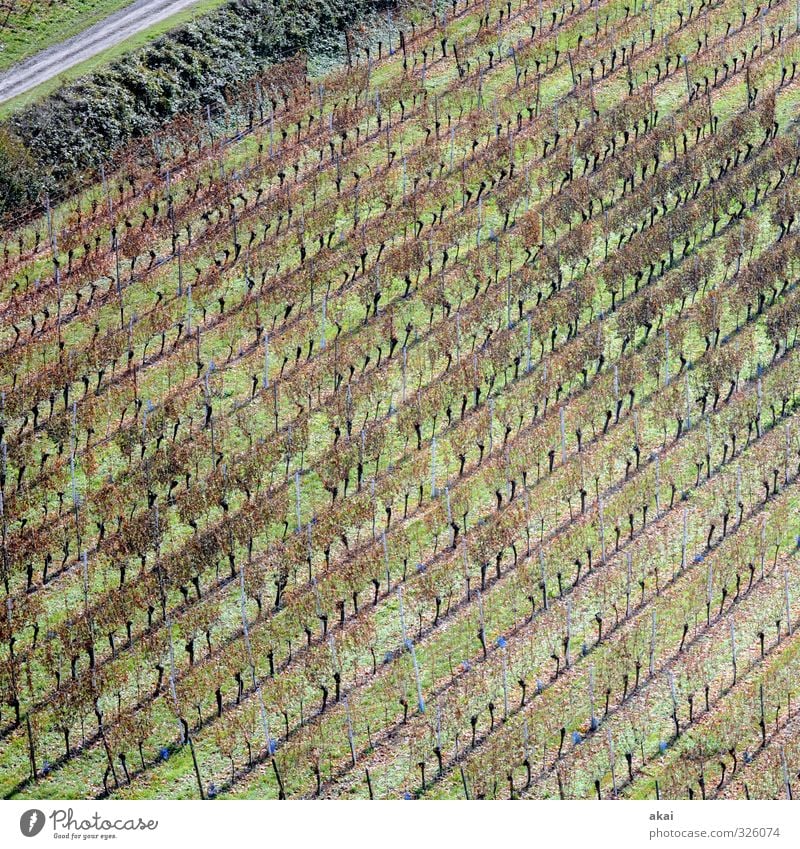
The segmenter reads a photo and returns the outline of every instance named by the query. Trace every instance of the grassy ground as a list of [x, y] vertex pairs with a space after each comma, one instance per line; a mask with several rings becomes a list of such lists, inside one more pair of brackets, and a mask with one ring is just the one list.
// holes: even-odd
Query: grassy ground
[[130, 4], [131, 0], [58, 0], [54, 2], [46, 0], [17, 0], [11, 3], [13, 8], [7, 19], [4, 12], [0, 12], [0, 64], [1, 71], [56, 43], [64, 40], [80, 32], [114, 12]]

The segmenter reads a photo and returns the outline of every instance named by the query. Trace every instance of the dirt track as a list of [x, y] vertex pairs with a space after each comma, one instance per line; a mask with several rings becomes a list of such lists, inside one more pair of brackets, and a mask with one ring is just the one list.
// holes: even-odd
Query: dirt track
[[136, 0], [128, 6], [120, 10], [82, 32], [31, 57], [8, 70], [0, 76], [0, 103], [13, 98], [56, 76], [65, 70], [92, 57], [182, 10], [196, 4], [199, 0]]

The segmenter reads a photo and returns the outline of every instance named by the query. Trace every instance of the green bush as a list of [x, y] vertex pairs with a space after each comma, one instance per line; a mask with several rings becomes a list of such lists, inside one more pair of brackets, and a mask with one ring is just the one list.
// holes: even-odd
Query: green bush
[[32, 158], [21, 141], [5, 129], [0, 126], [0, 212], [7, 209], [13, 209], [31, 201], [40, 188], [36, 179], [34, 165]]

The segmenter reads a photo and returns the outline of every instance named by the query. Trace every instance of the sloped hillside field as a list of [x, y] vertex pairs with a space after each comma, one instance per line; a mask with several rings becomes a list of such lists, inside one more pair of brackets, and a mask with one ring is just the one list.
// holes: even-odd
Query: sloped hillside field
[[794, 0], [455, 1], [395, 14], [395, 28], [349, 37], [342, 69], [308, 80], [303, 58], [284, 62], [230, 99], [230, 110], [176, 120], [98, 176], [96, 185], [3, 232], [0, 264], [2, 603], [0, 614], [0, 789], [7, 798], [786, 798], [800, 770], [800, 187], [800, 8]]

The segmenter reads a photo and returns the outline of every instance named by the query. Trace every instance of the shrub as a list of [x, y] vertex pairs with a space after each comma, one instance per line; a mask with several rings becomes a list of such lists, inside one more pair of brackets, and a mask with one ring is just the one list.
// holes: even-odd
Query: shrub
[[33, 159], [19, 139], [0, 126], [0, 210], [13, 208], [24, 204], [30, 201], [37, 190]]

